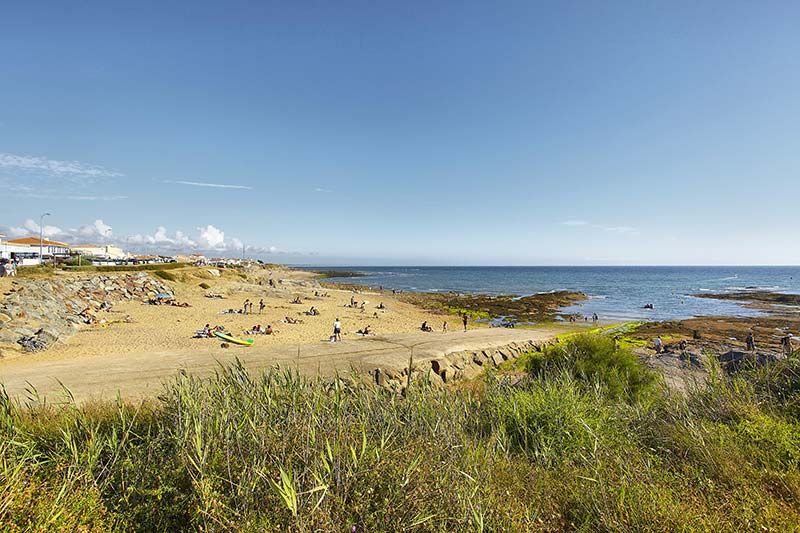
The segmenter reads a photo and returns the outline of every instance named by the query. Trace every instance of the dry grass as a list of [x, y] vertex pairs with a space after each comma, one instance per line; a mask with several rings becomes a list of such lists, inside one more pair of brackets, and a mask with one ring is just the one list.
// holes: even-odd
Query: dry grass
[[[362, 531], [548, 531], [791, 530], [800, 522], [799, 429], [796, 414], [797, 375], [781, 369], [734, 379], [718, 376], [705, 387], [677, 397], [655, 388], [645, 404], [632, 395], [610, 393], [601, 374], [592, 382], [564, 367], [538, 373], [524, 387], [510, 388], [488, 375], [482, 387], [454, 392], [415, 385], [405, 399], [345, 379], [332, 383], [305, 379], [285, 370], [250, 377], [241, 365], [232, 365], [207, 382], [182, 374], [166, 385], [159, 400], [138, 405], [107, 403], [77, 407], [71, 404], [22, 406], [0, 397], [0, 521], [7, 530], [133, 530]], [[774, 388], [776, 374], [782, 378], [783, 397]]]

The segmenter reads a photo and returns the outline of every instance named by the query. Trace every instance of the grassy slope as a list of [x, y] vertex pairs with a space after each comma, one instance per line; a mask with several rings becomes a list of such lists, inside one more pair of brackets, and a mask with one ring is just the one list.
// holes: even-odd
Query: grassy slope
[[624, 371], [631, 363], [626, 354], [593, 337], [578, 337], [553, 348], [525, 386], [511, 389], [490, 376], [476, 392], [430, 389], [418, 383], [404, 399], [370, 388], [309, 382], [282, 371], [251, 377], [239, 366], [228, 367], [207, 383], [183, 375], [166, 385], [160, 401], [137, 406], [108, 403], [78, 408], [72, 405], [23, 408], [4, 399], [0, 403], [0, 523], [11, 529], [177, 530], [188, 529], [297, 530], [420, 531], [698, 530], [735, 531], [769, 528], [786, 531], [800, 523], [800, 418], [797, 365], [789, 363], [744, 378], [712, 380], [706, 388], [681, 396], [669, 396], [654, 379], [642, 379], [641, 370]]

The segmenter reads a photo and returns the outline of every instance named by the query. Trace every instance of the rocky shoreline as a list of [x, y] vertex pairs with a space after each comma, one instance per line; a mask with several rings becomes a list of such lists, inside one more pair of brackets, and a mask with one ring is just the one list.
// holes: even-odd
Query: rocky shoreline
[[[486, 320], [503, 319], [506, 324], [547, 322], [555, 320], [559, 317], [565, 318], [569, 315], [560, 311], [564, 308], [589, 298], [583, 292], [566, 291], [555, 291], [524, 296], [507, 295], [467, 294], [452, 292], [434, 293], [412, 292], [392, 293], [403, 301], [428, 310], [453, 315], [467, 314], [472, 319], [481, 319]], [[322, 282], [323, 287], [351, 290], [357, 292], [368, 290], [380, 293], [390, 290], [357, 284], [334, 282]]]
[[97, 275], [89, 277], [20, 278], [12, 282], [11, 289], [4, 293], [0, 309], [0, 357], [15, 351], [32, 352], [44, 350], [60, 339], [66, 339], [84, 325], [108, 323], [113, 319], [105, 314], [111, 311], [115, 302], [126, 300], [145, 299], [159, 293], [172, 295], [172, 289], [164, 283], [143, 272], [129, 274], [109, 275]]

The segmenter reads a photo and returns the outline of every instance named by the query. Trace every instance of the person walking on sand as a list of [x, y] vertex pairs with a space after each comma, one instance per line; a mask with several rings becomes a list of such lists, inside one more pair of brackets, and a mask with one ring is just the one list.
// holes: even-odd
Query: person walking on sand
[[243, 314], [248, 314], [248, 310], [249, 304], [250, 303], [249, 299], [247, 299], [244, 301], [243, 308]]
[[467, 330], [468, 322], [468, 318], [466, 313], [465, 312], [462, 316], [462, 321], [464, 329], [464, 332], [468, 331]]
[[263, 314], [262, 313], [266, 306], [263, 300], [264, 299], [260, 299], [259, 306], [259, 314]]
[[443, 333], [447, 333], [447, 330], [448, 326], [447, 321], [444, 321], [442, 327], [442, 329]]
[[334, 340], [337, 341], [341, 341], [341, 323], [338, 317], [337, 317], [334, 323], [334, 328], [333, 332]]

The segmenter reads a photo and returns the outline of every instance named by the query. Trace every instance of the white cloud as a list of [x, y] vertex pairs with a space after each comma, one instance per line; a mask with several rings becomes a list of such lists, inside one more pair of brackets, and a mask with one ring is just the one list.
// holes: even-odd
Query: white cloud
[[314, 191], [320, 193], [331, 193], [332, 191], [328, 189], [321, 188], [317, 187], [319, 188], [315, 188]]
[[[180, 230], [171, 232], [164, 226], [158, 226], [153, 233], [141, 233], [119, 236], [115, 235], [111, 226], [99, 218], [91, 223], [82, 225], [75, 229], [63, 229], [57, 226], [45, 225], [43, 229], [43, 236], [72, 244], [91, 242], [98, 243], [115, 243], [129, 250], [147, 251], [154, 253], [175, 253], [195, 251], [205, 251], [239, 256], [245, 244], [241, 239], [234, 237], [226, 238], [226, 232], [210, 224], [197, 228], [197, 236], [193, 238]], [[0, 227], [0, 233], [4, 233], [12, 238], [39, 235], [39, 225], [32, 219], [26, 219], [21, 226], [8, 228]], [[246, 245], [246, 251], [251, 254], [280, 254], [289, 253], [272, 246]]]
[[208, 225], [204, 228], [197, 228], [200, 233], [199, 238], [200, 245], [208, 249], [225, 249], [225, 233], [212, 225]]
[[636, 228], [629, 226], [622, 225], [618, 226], [613, 226], [591, 223], [584, 220], [568, 220], [558, 223], [561, 225], [572, 227], [583, 227], [593, 229], [601, 230], [612, 233], [631, 235], [639, 235], [640, 231]]
[[177, 184], [189, 186], [202, 187], [218, 188], [227, 189], [237, 189], [252, 190], [253, 187], [241, 185], [229, 184], [224, 184], [204, 182], [200, 182], [180, 180], [166, 180], [162, 183]]
[[113, 235], [111, 226], [107, 225], [101, 219], [97, 219], [91, 224], [82, 226], [77, 230], [77, 234], [86, 237], [96, 237], [109, 238]]
[[[33, 219], [26, 219], [21, 227], [10, 227], [9, 232], [10, 236], [16, 237], [37, 236], [40, 234], [40, 224], [36, 223]], [[44, 225], [42, 229], [42, 235], [45, 237], [53, 237], [63, 233], [62, 229], [56, 226]]]
[[603, 226], [602, 229], [606, 231], [617, 233], [626, 234], [637, 234], [639, 233], [637, 229], [629, 226]]
[[55, 160], [37, 156], [23, 156], [5, 153], [0, 153], [0, 168], [29, 172], [41, 173], [54, 176], [85, 178], [107, 178], [124, 176], [121, 173], [107, 169], [101, 166], [83, 163], [76, 161], [67, 161]]

